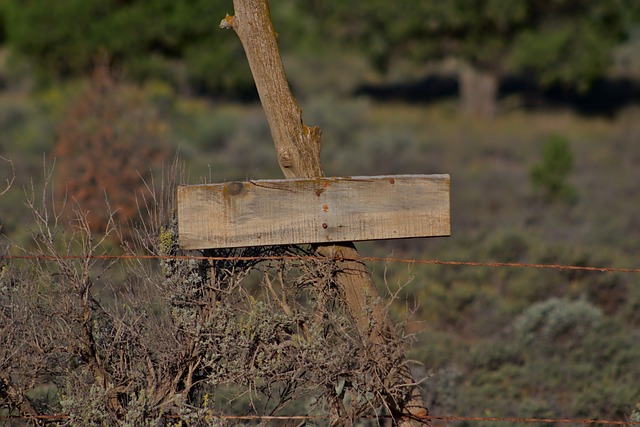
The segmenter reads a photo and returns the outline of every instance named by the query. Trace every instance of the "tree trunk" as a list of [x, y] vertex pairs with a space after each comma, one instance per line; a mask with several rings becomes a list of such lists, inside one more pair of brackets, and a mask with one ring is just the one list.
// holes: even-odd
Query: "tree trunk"
[[481, 70], [469, 64], [462, 66], [459, 76], [461, 110], [463, 114], [471, 117], [488, 118], [494, 117], [497, 111], [498, 80], [496, 74]]
[[[323, 176], [320, 157], [321, 131], [316, 127], [307, 127], [302, 120], [302, 113], [291, 93], [278, 48], [276, 34], [271, 21], [268, 0], [234, 0], [235, 15], [226, 17], [221, 23], [221, 28], [234, 28], [244, 48], [269, 125], [276, 149], [279, 164], [286, 178], [306, 178]], [[370, 345], [373, 352], [382, 358], [381, 346], [395, 332], [382, 306], [370, 304], [377, 299], [377, 293], [370, 274], [365, 265], [356, 259], [359, 255], [351, 242], [334, 245], [317, 245], [316, 250], [319, 255], [339, 258], [336, 280], [361, 336]], [[425, 425], [414, 418], [428, 416], [428, 413], [406, 363], [391, 368], [385, 382], [388, 390], [405, 387], [402, 399], [393, 399], [391, 395], [386, 400], [398, 425], [403, 427]], [[379, 360], [380, 364], [385, 366], [385, 360]]]

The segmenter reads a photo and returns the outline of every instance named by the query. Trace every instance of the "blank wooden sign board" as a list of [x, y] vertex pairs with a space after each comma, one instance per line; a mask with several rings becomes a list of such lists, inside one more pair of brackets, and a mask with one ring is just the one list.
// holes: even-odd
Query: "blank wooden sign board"
[[450, 179], [448, 175], [401, 175], [393, 176], [315, 178], [311, 179], [264, 180], [216, 184], [178, 186], [178, 199], [179, 243], [183, 249], [205, 249], [253, 246], [316, 243], [441, 236], [450, 236]]

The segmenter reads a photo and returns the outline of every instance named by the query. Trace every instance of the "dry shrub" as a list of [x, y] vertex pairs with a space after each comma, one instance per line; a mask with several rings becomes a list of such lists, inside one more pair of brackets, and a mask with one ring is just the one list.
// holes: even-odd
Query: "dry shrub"
[[[398, 339], [374, 344], [363, 341], [334, 282], [337, 265], [333, 260], [311, 258], [311, 249], [297, 246], [265, 247], [187, 253], [179, 249], [172, 197], [151, 200], [145, 225], [137, 234], [136, 245], [125, 246], [126, 253], [156, 255], [161, 259], [101, 260], [104, 238], [95, 237], [87, 215], [77, 208], [70, 227], [59, 227], [61, 216], [31, 201], [36, 224], [33, 255], [46, 255], [35, 263], [6, 265], [0, 278], [0, 296], [4, 308], [2, 327], [18, 333], [6, 333], [0, 351], [0, 414], [69, 414], [60, 424], [91, 426], [178, 425], [182, 421], [191, 426], [232, 425], [232, 420], [221, 420], [217, 415], [272, 415], [303, 414], [330, 415], [333, 425], [349, 425], [362, 414], [377, 415], [385, 412], [390, 396], [404, 396], [401, 388], [389, 390], [391, 371], [403, 361], [404, 343]], [[107, 234], [116, 230], [113, 217], [108, 217]]]
[[[87, 218], [91, 231], [104, 232], [111, 217], [119, 224], [126, 224], [139, 218], [136, 197], [149, 191], [145, 183], [167, 158], [169, 153], [166, 126], [156, 108], [146, 102], [140, 91], [117, 81], [105, 61], [101, 60], [97, 64], [88, 87], [78, 99], [72, 103], [65, 118], [57, 128], [58, 138], [53, 151], [57, 165], [57, 199], [71, 198], [89, 214]], [[105, 208], [105, 199], [109, 203], [111, 212]]]

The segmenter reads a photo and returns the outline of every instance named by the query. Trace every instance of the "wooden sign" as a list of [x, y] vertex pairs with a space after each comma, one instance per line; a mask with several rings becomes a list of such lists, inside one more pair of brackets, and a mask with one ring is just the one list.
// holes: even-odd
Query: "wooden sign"
[[450, 179], [448, 175], [398, 175], [400, 176], [344, 177], [283, 180], [264, 180], [218, 184], [179, 186], [178, 193], [179, 244], [183, 249], [205, 249], [268, 245], [320, 243], [450, 235]]

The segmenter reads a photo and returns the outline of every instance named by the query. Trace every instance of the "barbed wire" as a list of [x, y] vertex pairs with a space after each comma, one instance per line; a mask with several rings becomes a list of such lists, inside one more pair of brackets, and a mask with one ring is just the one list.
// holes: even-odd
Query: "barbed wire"
[[129, 260], [133, 259], [164, 260], [197, 260], [220, 261], [265, 261], [288, 260], [313, 261], [322, 260], [372, 262], [399, 263], [422, 265], [433, 265], [456, 266], [500, 268], [524, 268], [570, 270], [597, 272], [626, 273], [640, 273], [640, 268], [630, 268], [552, 264], [535, 263], [459, 261], [428, 259], [410, 259], [391, 257], [373, 257], [369, 256], [355, 257], [327, 257], [307, 255], [270, 255], [248, 256], [200, 256], [184, 255], [180, 256], [146, 255], [14, 255], [1, 255], [0, 260], [43, 260], [47, 261], [83, 259], [110, 260]]
[[[430, 421], [443, 421], [494, 422], [529, 423], [562, 424], [585, 424], [620, 425], [632, 426], [633, 425], [640, 425], [640, 421], [630, 421], [599, 419], [577, 418], [541, 418], [519, 417], [481, 417], [459, 416], [418, 416], [413, 418], [426, 424]], [[320, 415], [300, 415], [278, 416], [256, 415], [239, 415], [207, 414], [206, 416], [210, 418], [224, 420], [245, 420], [276, 421], [297, 420], [301, 421], [308, 420], [327, 420], [331, 417]], [[49, 415], [0, 416], [0, 420], [32, 420], [48, 422], [62, 421], [71, 418], [66, 414], [55, 414]], [[391, 415], [372, 415], [370, 416], [361, 416], [356, 419], [391, 419]], [[185, 418], [180, 415], [165, 415], [164, 418], [178, 420]]]

